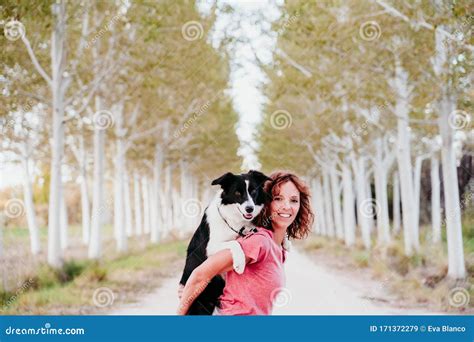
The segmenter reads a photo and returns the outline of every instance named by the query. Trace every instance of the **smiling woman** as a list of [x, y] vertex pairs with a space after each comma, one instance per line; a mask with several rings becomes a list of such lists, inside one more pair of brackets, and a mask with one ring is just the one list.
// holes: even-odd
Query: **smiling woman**
[[291, 172], [277, 171], [270, 175], [272, 181], [265, 184], [264, 191], [272, 195], [272, 200], [269, 205], [264, 207], [261, 214], [256, 219], [256, 225], [272, 230], [279, 226], [283, 226], [286, 224], [287, 228], [286, 232], [289, 238], [296, 239], [301, 239], [306, 237], [310, 231], [314, 219], [314, 215], [310, 203], [310, 190], [300, 178]]
[[233, 267], [233, 255], [229, 249], [222, 250], [210, 256], [201, 264], [193, 270], [182, 293], [178, 314], [186, 314], [192, 304], [203, 291], [211, 279], [220, 274], [225, 274], [225, 286], [222, 294], [219, 299], [220, 305], [215, 309], [214, 314], [221, 315], [267, 315], [272, 313], [273, 303], [285, 285], [284, 264], [288, 250], [285, 242], [290, 238], [303, 239], [310, 230], [313, 220], [313, 215], [309, 200], [310, 196], [307, 186], [295, 174], [284, 172], [275, 172], [270, 177], [270, 181], [264, 185], [264, 191], [272, 195], [272, 200], [264, 205], [263, 215], [257, 217], [257, 227], [254, 233], [236, 239], [245, 257], [245, 267], [243, 273], [238, 273]]

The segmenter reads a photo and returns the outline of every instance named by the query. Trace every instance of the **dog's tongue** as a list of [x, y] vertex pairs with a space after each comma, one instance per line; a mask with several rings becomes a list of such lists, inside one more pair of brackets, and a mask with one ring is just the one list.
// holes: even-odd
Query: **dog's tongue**
[[252, 214], [244, 214], [243, 216], [247, 219], [248, 219], [252, 218]]

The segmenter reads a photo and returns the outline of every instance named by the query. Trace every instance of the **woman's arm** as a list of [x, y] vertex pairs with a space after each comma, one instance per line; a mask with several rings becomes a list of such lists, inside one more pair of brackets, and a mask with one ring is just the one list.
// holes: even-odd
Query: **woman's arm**
[[179, 315], [185, 315], [194, 301], [206, 287], [212, 278], [217, 275], [233, 269], [233, 260], [231, 251], [228, 249], [224, 249], [212, 255], [199, 266], [195, 269], [194, 269], [185, 285], [181, 298], [177, 313]]

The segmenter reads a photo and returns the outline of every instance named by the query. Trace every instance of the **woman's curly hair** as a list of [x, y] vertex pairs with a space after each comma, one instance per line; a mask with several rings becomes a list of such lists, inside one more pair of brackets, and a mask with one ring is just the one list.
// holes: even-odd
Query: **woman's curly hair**
[[[312, 227], [314, 219], [314, 215], [311, 206], [310, 196], [310, 191], [307, 185], [297, 176], [294, 173], [285, 171], [276, 171], [270, 175], [271, 181], [267, 181], [263, 187], [265, 192], [270, 195], [272, 199], [279, 194], [281, 185], [287, 182], [292, 182], [298, 190], [300, 194], [300, 208], [295, 219], [287, 229], [287, 234], [289, 238], [298, 239], [303, 239], [308, 235]], [[272, 218], [270, 212], [271, 200], [264, 207], [261, 213], [255, 219], [254, 223], [258, 226], [273, 230], [271, 222]]]

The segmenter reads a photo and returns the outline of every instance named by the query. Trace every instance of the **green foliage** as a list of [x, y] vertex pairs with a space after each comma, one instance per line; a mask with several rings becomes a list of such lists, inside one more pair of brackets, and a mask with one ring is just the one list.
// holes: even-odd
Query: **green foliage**
[[[325, 156], [322, 140], [331, 134], [341, 137], [350, 136], [359, 128], [363, 128], [357, 139], [352, 139], [354, 151], [367, 150], [375, 137], [386, 135], [396, 128], [396, 120], [392, 107], [395, 102], [395, 95], [390, 83], [397, 58], [409, 75], [409, 79], [414, 88], [412, 92], [410, 117], [414, 119], [435, 119], [439, 113], [426, 113], [426, 106], [438, 98], [444, 81], [436, 78], [433, 73], [431, 60], [435, 52], [435, 42], [434, 31], [411, 24], [388, 12], [367, 18], [367, 13], [378, 13], [383, 9], [376, 2], [358, 1], [320, 1], [306, 2], [291, 0], [281, 6], [282, 18], [273, 25], [278, 34], [274, 62], [265, 68], [269, 81], [264, 90], [268, 99], [259, 133], [261, 139], [259, 157], [265, 170], [278, 168], [291, 169], [310, 176], [318, 173], [320, 167], [313, 156], [337, 161], [343, 155], [333, 150]], [[396, 1], [388, 1], [389, 5], [398, 9], [409, 18], [416, 18], [421, 14], [435, 26], [442, 23], [450, 26], [451, 30], [464, 35], [463, 42], [472, 44], [472, 35], [468, 32], [472, 22], [472, 1], [454, 1], [450, 6], [424, 1], [403, 9]], [[457, 94], [459, 108], [473, 107], [469, 99], [468, 75], [472, 69], [472, 54], [462, 43], [449, 41], [451, 57], [460, 59], [452, 68], [450, 84]], [[361, 113], [361, 109], [378, 108], [382, 117], [376, 125], [370, 124]], [[293, 122], [282, 130], [275, 127], [275, 114], [284, 110]], [[414, 134], [428, 135], [437, 134], [436, 126], [413, 124]], [[364, 27], [371, 27], [365, 32]]]

